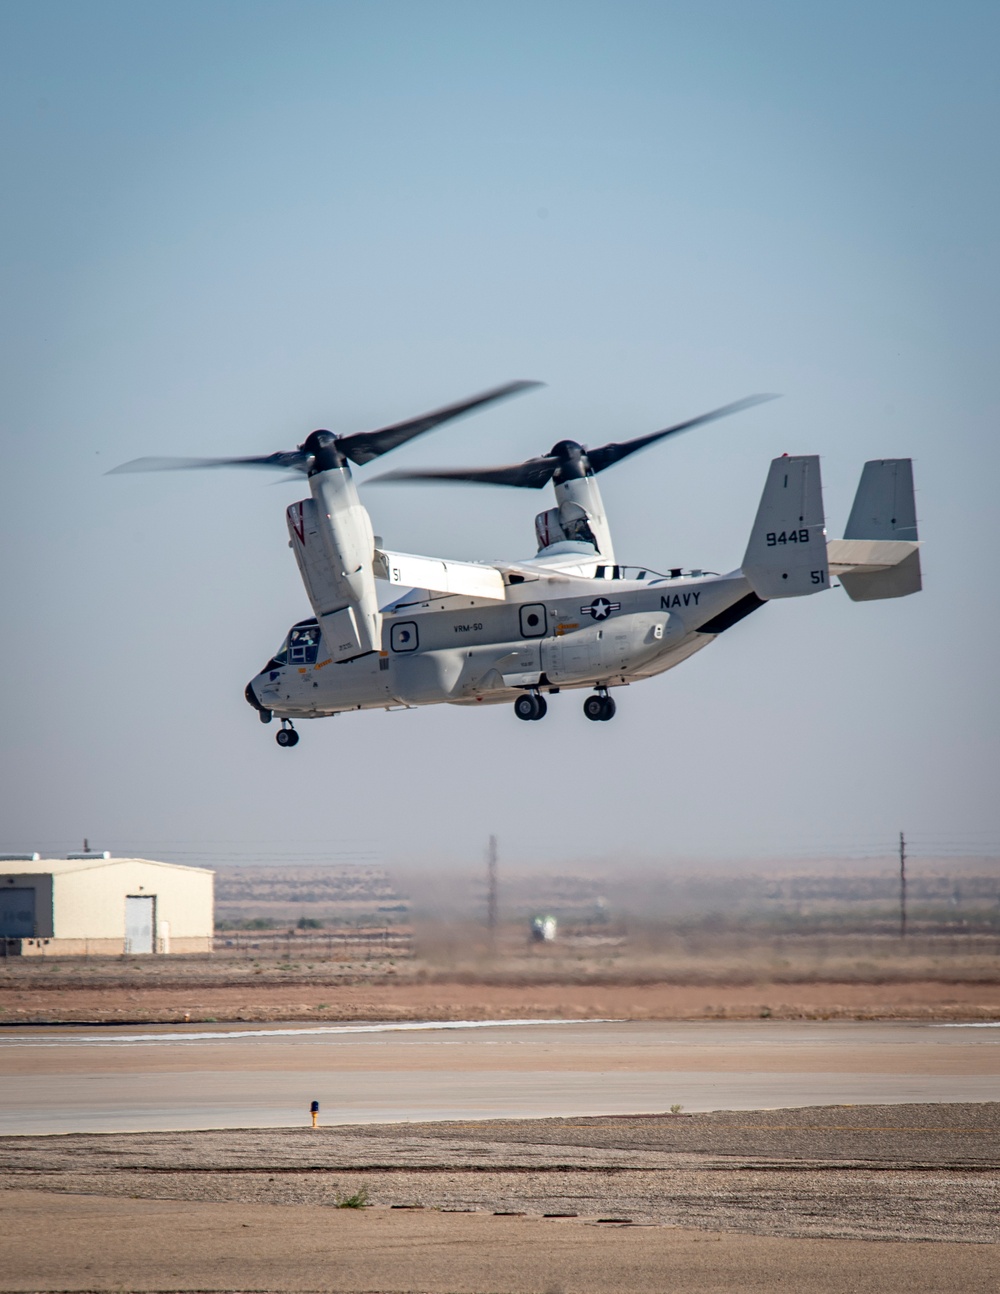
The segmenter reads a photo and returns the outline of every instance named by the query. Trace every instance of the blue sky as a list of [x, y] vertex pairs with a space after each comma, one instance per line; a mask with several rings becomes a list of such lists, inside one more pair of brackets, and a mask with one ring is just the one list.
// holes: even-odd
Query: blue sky
[[[84, 835], [112, 850], [175, 858], [476, 856], [491, 830], [514, 859], [749, 857], [887, 850], [902, 826], [925, 852], [1000, 852], [997, 600], [992, 560], [998, 519], [998, 83], [994, 63], [1000, 16], [994, 4], [593, 3], [53, 4], [0, 8], [0, 119], [5, 197], [0, 215], [5, 701], [2, 848], [71, 849]], [[784, 398], [633, 458], [601, 479], [620, 554], [627, 561], [726, 569], [738, 564], [771, 456], [786, 451], [822, 454], [829, 533], [840, 533], [865, 459], [914, 457], [926, 590], [907, 600], [855, 606], [840, 592], [769, 608], [672, 673], [623, 693], [614, 725], [588, 725], [570, 694], [539, 725], [520, 725], [506, 708], [361, 715], [307, 725], [295, 751], [280, 751], [242, 699], [242, 687], [308, 606], [285, 542], [283, 509], [298, 493], [247, 473], [106, 478], [104, 470], [137, 455], [254, 453], [294, 447], [313, 426], [360, 431], [520, 376], [545, 380], [547, 388], [428, 436], [392, 456], [392, 467], [515, 461], [568, 435], [591, 444], [638, 435], [756, 390]], [[378, 532], [396, 549], [483, 559], [530, 554], [536, 497], [515, 491], [363, 489]]]

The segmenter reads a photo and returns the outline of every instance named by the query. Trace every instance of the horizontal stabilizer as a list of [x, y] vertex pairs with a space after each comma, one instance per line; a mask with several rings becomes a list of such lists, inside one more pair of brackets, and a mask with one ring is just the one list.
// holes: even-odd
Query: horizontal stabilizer
[[839, 577], [842, 585], [851, 599], [856, 601], [877, 600], [905, 596], [920, 591], [922, 584], [918, 543], [895, 540], [875, 540], [844, 539], [829, 541], [827, 547], [830, 573]]
[[758, 598], [765, 599], [800, 596], [821, 591], [829, 587], [819, 456], [784, 456], [772, 462], [742, 566], [743, 572]]
[[438, 593], [455, 594], [499, 601], [505, 600], [505, 588], [502, 575], [497, 568], [481, 564], [439, 559], [375, 549], [374, 576], [393, 584], [430, 590]]

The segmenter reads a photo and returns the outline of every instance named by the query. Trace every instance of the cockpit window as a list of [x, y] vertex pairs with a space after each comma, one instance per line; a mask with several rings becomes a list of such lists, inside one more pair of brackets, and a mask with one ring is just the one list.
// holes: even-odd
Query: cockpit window
[[286, 637], [278, 651], [272, 657], [269, 663], [269, 667], [282, 666], [288, 664], [288, 638]]
[[300, 665], [316, 664], [320, 643], [320, 631], [319, 626], [314, 624], [294, 628], [289, 635], [288, 644], [288, 663]]

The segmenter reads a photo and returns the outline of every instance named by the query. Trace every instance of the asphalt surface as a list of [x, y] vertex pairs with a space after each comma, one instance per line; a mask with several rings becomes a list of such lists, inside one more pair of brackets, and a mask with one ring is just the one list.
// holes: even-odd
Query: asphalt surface
[[655, 1113], [680, 1105], [685, 1111], [774, 1109], [800, 1106], [992, 1101], [1000, 1097], [1000, 1028], [890, 1022], [578, 1022], [568, 1021], [467, 1028], [425, 1026], [213, 1028], [202, 1025], [141, 1030], [117, 1027], [12, 1029], [0, 1031], [0, 1134], [284, 1127], [307, 1123], [309, 1102], [318, 1099], [324, 1124], [349, 1124]]

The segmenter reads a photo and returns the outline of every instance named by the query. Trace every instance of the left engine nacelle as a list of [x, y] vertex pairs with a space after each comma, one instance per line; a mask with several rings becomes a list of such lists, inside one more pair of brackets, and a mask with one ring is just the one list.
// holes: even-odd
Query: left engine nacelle
[[349, 476], [342, 481], [325, 481], [320, 478], [340, 476], [339, 470], [320, 473], [310, 479], [314, 497], [291, 505], [286, 512], [290, 540], [309, 600], [321, 628], [327, 652], [334, 661], [344, 661], [380, 649], [382, 628], [373, 573], [374, 537], [368, 513], [361, 504]]

